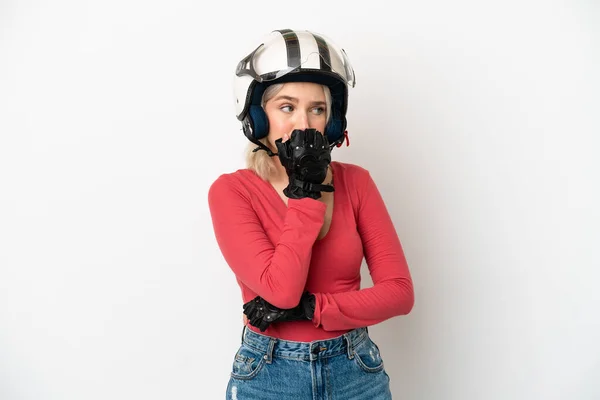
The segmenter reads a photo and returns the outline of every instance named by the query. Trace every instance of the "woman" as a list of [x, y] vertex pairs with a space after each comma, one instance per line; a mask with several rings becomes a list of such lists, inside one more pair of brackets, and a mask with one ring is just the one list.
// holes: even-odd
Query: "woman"
[[[354, 72], [344, 51], [323, 36], [309, 31], [278, 30], [274, 32], [238, 65], [236, 73], [236, 111], [245, 135], [251, 142], [247, 157], [247, 168], [219, 176], [209, 189], [209, 203], [217, 242], [241, 289], [245, 319], [240, 347], [235, 355], [226, 399], [291, 399], [336, 398], [348, 400], [382, 400], [391, 398], [389, 382], [378, 347], [369, 336], [367, 328], [395, 316], [409, 314], [414, 302], [412, 280], [400, 242], [381, 196], [368, 171], [354, 164], [331, 161], [330, 151], [347, 140], [346, 123], [348, 88], [354, 86]], [[372, 288], [360, 289], [360, 269], [364, 256], [374, 284]]]

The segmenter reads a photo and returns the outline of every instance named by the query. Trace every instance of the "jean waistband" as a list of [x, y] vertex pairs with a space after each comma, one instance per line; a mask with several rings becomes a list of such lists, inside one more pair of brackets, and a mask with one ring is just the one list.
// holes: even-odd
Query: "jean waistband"
[[355, 329], [337, 337], [327, 339], [308, 342], [303, 342], [284, 340], [258, 333], [251, 330], [244, 326], [242, 332], [242, 343], [262, 353], [265, 353], [265, 357], [269, 362], [272, 357], [279, 357], [302, 360], [312, 360], [331, 357], [346, 353], [349, 358], [353, 358], [353, 348], [355, 347], [368, 337], [368, 328], [364, 327]]

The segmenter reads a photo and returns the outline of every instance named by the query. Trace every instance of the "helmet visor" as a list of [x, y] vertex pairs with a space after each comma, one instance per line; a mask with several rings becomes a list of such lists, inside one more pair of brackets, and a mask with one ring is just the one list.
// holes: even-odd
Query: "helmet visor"
[[354, 71], [344, 50], [333, 44], [331, 40], [321, 35], [305, 31], [296, 31], [284, 30], [277, 33], [261, 44], [237, 64], [236, 76], [250, 76], [258, 82], [267, 82], [275, 80], [293, 72], [301, 72], [309, 69], [312, 73], [321, 71], [326, 74], [333, 74], [339, 76], [349, 87], [354, 87], [355, 83]]

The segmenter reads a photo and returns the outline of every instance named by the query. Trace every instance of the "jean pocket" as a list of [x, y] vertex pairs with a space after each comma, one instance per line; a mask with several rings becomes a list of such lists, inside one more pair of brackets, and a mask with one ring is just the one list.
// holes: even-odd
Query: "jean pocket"
[[254, 378], [258, 374], [265, 364], [265, 354], [251, 348], [243, 344], [242, 344], [236, 353], [233, 362], [231, 376], [236, 379], [249, 380]]
[[354, 358], [359, 367], [366, 372], [373, 373], [382, 371], [384, 368], [384, 364], [378, 346], [368, 337], [367, 337], [353, 349]]

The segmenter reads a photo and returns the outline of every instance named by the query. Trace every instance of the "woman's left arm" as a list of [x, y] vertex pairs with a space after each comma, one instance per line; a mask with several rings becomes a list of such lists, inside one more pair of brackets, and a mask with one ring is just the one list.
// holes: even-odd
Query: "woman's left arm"
[[414, 295], [412, 279], [401, 243], [386, 206], [376, 185], [368, 171], [359, 168], [360, 173], [361, 190], [354, 194], [358, 197], [357, 228], [363, 243], [365, 259], [373, 281], [372, 287], [350, 292], [334, 293], [315, 293], [316, 304], [313, 323], [328, 331], [350, 329], [374, 325], [395, 316], [409, 314], [414, 304]]

